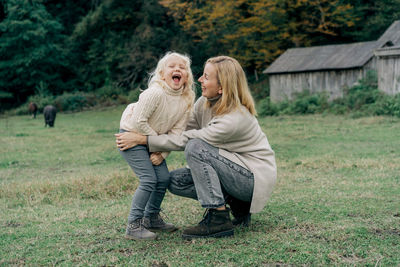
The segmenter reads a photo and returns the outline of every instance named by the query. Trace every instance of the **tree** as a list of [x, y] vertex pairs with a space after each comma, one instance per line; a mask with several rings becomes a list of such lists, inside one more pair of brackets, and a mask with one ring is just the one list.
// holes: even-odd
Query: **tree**
[[66, 66], [66, 62], [61, 44], [64, 37], [61, 33], [62, 29], [62, 25], [52, 18], [41, 3], [37, 1], [19, 0], [9, 0], [6, 5], [6, 17], [0, 24], [0, 87], [4, 93], [8, 93], [11, 98], [6, 98], [0, 99], [3, 105], [21, 104], [28, 96], [34, 93], [38, 86], [49, 91], [54, 94], [62, 92], [65, 88], [62, 79], [62, 74]]
[[146, 80], [148, 72], [154, 68], [159, 58], [168, 50], [183, 51], [189, 48], [184, 40], [186, 35], [178, 32], [179, 27], [172, 18], [168, 17], [165, 9], [155, 0], [137, 0], [133, 1], [115, 0], [106, 0], [89, 12], [75, 27], [70, 38], [69, 46], [71, 50], [70, 54], [82, 83], [82, 87], [90, 91], [116, 84], [125, 89], [135, 89], [139, 83]]
[[98, 1], [78, 0], [42, 0], [44, 5], [49, 13], [63, 25], [64, 30], [64, 34], [70, 35], [73, 30], [75, 26], [82, 18], [88, 14], [90, 10], [94, 10], [99, 4]]
[[243, 65], [249, 69], [256, 69], [260, 71], [288, 47], [299, 46], [308, 46], [322, 41], [332, 36], [337, 36], [341, 28], [354, 26], [351, 10], [351, 5], [343, 3], [339, 0], [255, 0], [247, 1], [243, 0], [235, 1], [224, 0], [206, 1], [163, 0], [162, 4], [169, 9], [171, 14], [178, 19], [185, 30], [190, 33], [201, 42], [207, 43], [210, 50], [218, 54], [225, 53], [239, 59]]
[[345, 1], [354, 7], [353, 13], [357, 19], [356, 25], [349, 32], [349, 29], [342, 29], [341, 35], [353, 41], [368, 41], [377, 40], [388, 27], [396, 20], [400, 20], [400, 0], [347, 0]]

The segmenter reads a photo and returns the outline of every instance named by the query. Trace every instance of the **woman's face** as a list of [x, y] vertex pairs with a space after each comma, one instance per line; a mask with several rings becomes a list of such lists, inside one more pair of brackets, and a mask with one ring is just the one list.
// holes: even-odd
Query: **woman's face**
[[210, 63], [207, 63], [204, 68], [203, 75], [197, 80], [201, 83], [202, 95], [203, 96], [209, 99], [216, 97], [222, 94], [222, 88], [219, 83], [217, 77], [217, 73], [216, 69], [214, 65]]
[[187, 82], [188, 78], [188, 73], [186, 63], [183, 59], [175, 56], [172, 56], [172, 57], [168, 59], [166, 63], [166, 67], [162, 74], [162, 78], [172, 89], [177, 90], [178, 90]]

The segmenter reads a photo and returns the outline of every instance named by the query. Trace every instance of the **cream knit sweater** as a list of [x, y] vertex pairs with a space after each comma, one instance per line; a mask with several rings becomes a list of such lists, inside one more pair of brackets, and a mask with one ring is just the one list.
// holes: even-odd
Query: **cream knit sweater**
[[[120, 125], [120, 129], [128, 131], [134, 131], [144, 135], [150, 135], [154, 136], [167, 133], [176, 134], [180, 134], [185, 128], [191, 112], [188, 103], [182, 95], [183, 89], [175, 90], [171, 88], [164, 82], [160, 82], [158, 83], [153, 83], [150, 87], [140, 94], [138, 101], [128, 105], [121, 116]], [[168, 156], [169, 152], [163, 152], [162, 154], [165, 159]]]

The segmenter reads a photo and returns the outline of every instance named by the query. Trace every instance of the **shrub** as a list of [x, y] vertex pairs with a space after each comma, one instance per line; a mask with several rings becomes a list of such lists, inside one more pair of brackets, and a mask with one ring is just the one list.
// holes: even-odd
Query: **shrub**
[[105, 85], [95, 91], [96, 96], [104, 100], [111, 100], [109, 99], [116, 100], [121, 95], [123, 95], [123, 90], [121, 87], [115, 86], [111, 85]]
[[388, 115], [400, 117], [400, 94], [395, 95], [397, 96], [391, 96], [385, 95], [380, 98], [372, 107], [372, 112], [373, 110], [374, 115]]
[[86, 108], [98, 106], [108, 106], [120, 104], [125, 104], [135, 102], [137, 101], [141, 92], [139, 88], [128, 92], [124, 95], [122, 89], [117, 87], [117, 88], [110, 86], [105, 86], [93, 93], [87, 93], [78, 91], [71, 93], [66, 92], [61, 95], [55, 96], [45, 92], [44, 90], [38, 90], [36, 95], [29, 97], [26, 103], [13, 110], [7, 111], [11, 115], [23, 115], [28, 114], [28, 105], [31, 101], [38, 105], [38, 111], [41, 112], [46, 105], [54, 105], [58, 111], [80, 111]]
[[286, 111], [290, 114], [309, 114], [320, 113], [328, 107], [328, 101], [327, 97], [325, 93], [318, 93], [312, 94], [307, 90], [296, 94], [294, 100], [289, 102], [289, 105]]
[[88, 107], [88, 103], [87, 96], [85, 93], [80, 92], [77, 92], [73, 93], [65, 93], [61, 95], [56, 97], [54, 101], [54, 106], [56, 107], [58, 111], [80, 111], [84, 109], [86, 107]]
[[350, 88], [344, 90], [342, 97], [329, 102], [325, 93], [318, 93], [312, 94], [307, 90], [296, 94], [293, 100], [287, 100], [277, 103], [272, 103], [268, 97], [260, 101], [258, 107], [258, 114], [263, 115], [296, 114], [309, 114], [327, 112], [335, 114], [344, 114], [351, 113], [351, 117], [358, 117], [376, 115], [387, 115], [400, 117], [400, 94], [393, 96], [389, 96], [378, 90], [376, 72], [370, 70], [364, 79], [360, 80], [358, 84]]
[[258, 105], [258, 114], [262, 116], [266, 116], [277, 115], [277, 114], [279, 110], [278, 105], [271, 102], [269, 97], [265, 97], [267, 98], [261, 100]]
[[11, 115], [25, 115], [29, 113], [28, 106], [30, 102], [35, 102], [38, 107], [38, 111], [41, 112], [46, 105], [53, 104], [54, 100], [54, 97], [50, 95], [35, 95], [29, 97], [26, 103], [11, 111], [10, 112]]

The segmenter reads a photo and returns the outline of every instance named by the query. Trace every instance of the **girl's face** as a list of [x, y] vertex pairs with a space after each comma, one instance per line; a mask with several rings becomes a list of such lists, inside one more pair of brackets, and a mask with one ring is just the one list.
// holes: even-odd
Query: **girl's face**
[[187, 82], [188, 78], [188, 72], [187, 68], [186, 63], [183, 59], [176, 56], [172, 56], [167, 60], [166, 65], [166, 67], [162, 74], [162, 78], [168, 85], [170, 87], [175, 90], [177, 90], [181, 89], [183, 85]]
[[210, 63], [207, 63], [204, 68], [203, 75], [197, 80], [201, 83], [202, 95], [203, 96], [209, 99], [216, 97], [222, 94], [222, 88], [219, 83], [217, 77], [217, 73], [216, 69], [214, 65]]

